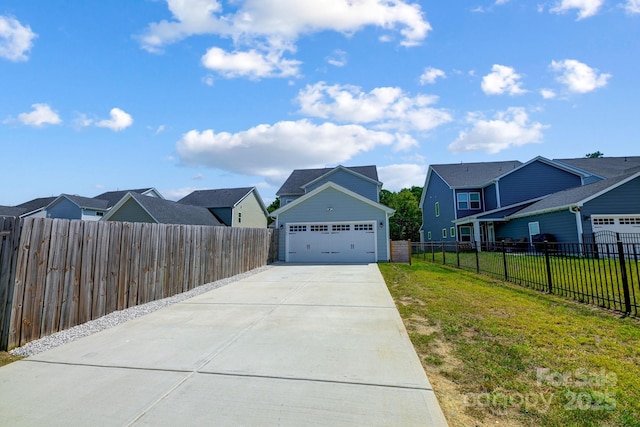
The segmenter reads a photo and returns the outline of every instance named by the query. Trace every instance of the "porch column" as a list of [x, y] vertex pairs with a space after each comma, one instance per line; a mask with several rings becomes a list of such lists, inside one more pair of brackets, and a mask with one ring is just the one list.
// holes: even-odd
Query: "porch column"
[[478, 248], [478, 251], [481, 251], [481, 237], [480, 225], [479, 221], [474, 221], [473, 224], [474, 235], [474, 239], [476, 243], [476, 247]]

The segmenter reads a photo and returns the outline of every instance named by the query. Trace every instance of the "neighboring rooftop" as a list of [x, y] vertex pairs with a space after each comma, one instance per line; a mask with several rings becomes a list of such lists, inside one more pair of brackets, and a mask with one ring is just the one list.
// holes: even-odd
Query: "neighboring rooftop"
[[444, 180], [452, 187], [465, 187], [474, 186], [479, 187], [484, 185], [493, 179], [506, 173], [522, 165], [521, 161], [503, 161], [499, 162], [461, 163], [431, 165], [431, 168]]
[[21, 215], [25, 212], [24, 208], [15, 207], [7, 206], [0, 206], [0, 217], [17, 217]]
[[15, 206], [15, 207], [24, 209], [23, 213], [27, 213], [32, 212], [45, 207], [50, 203], [58, 197], [43, 197], [41, 198], [37, 198], [23, 203]]
[[77, 205], [81, 208], [87, 209], [102, 210], [107, 210], [108, 206], [108, 201], [104, 200], [86, 197], [76, 195], [62, 194], [56, 199], [64, 197], [68, 199]]
[[164, 224], [178, 224], [197, 225], [224, 226], [206, 208], [198, 206], [183, 204], [155, 197], [142, 195], [137, 193], [129, 193], [157, 222]]
[[94, 197], [94, 199], [105, 200], [108, 202], [108, 208], [110, 208], [116, 204], [120, 200], [129, 192], [142, 194], [154, 189], [151, 187], [147, 188], [135, 189], [113, 191], [105, 192], [101, 194]]
[[629, 156], [625, 157], [611, 157], [589, 158], [559, 159], [554, 159], [555, 162], [560, 162], [606, 178], [610, 178], [624, 174], [628, 172], [632, 169], [640, 166], [640, 156]]
[[[304, 189], [302, 187], [312, 181], [336, 169], [335, 167], [331, 168], [311, 169], [298, 169], [294, 170], [276, 194], [279, 196], [282, 195], [301, 195], [305, 193]], [[375, 165], [365, 166], [345, 167], [345, 168], [369, 178], [375, 181], [378, 181], [377, 169]]]
[[213, 189], [207, 190], [198, 190], [191, 193], [178, 201], [178, 203], [209, 208], [224, 208], [233, 207], [256, 187], [243, 187], [241, 188]]

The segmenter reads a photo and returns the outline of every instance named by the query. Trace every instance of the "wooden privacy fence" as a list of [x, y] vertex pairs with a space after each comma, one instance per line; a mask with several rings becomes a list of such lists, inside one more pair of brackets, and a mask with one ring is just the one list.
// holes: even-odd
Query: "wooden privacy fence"
[[[119, 310], [182, 293], [201, 285], [248, 271], [267, 264], [275, 232], [269, 229], [216, 227], [138, 223], [104, 222], [35, 218], [23, 219], [18, 243], [13, 249], [11, 258], [15, 260], [14, 278], [6, 281], [6, 289], [0, 288], [0, 295], [6, 294], [9, 298], [1, 318], [9, 318], [4, 323], [0, 349], [12, 349], [34, 340]], [[3, 260], [9, 256], [1, 253]], [[5, 271], [3, 262], [2, 277]]]
[[390, 262], [399, 263], [407, 263], [411, 264], [411, 252], [412, 254], [411, 245], [411, 241], [410, 240], [406, 241], [390, 241]]

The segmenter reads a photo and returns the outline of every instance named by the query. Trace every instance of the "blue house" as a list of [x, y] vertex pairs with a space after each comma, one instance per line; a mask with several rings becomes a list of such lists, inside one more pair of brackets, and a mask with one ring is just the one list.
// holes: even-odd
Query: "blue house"
[[[577, 212], [583, 209], [581, 204], [596, 205], [594, 195], [598, 199], [615, 187], [620, 177], [633, 173], [635, 168], [640, 167], [640, 157], [630, 157], [567, 159], [550, 160], [543, 157], [537, 157], [525, 163], [517, 161], [431, 165], [428, 171], [420, 204], [423, 216], [421, 241], [471, 241], [484, 244], [507, 238], [530, 243], [534, 235], [545, 233], [552, 234], [560, 241], [582, 242], [583, 235], [605, 230], [593, 226], [593, 220], [603, 216], [607, 217], [621, 215], [626, 219], [630, 213], [640, 217], [640, 206], [631, 201], [626, 208], [614, 205], [603, 205], [578, 219]], [[638, 199], [638, 192], [634, 197], [633, 186], [626, 183], [615, 193], [622, 197]]]
[[395, 211], [379, 203], [379, 192], [382, 186], [375, 166], [346, 167], [338, 166], [333, 168], [294, 170], [276, 194], [280, 197], [281, 207], [270, 215], [275, 218], [275, 227], [280, 230], [279, 260], [289, 262], [338, 262], [343, 263], [389, 261], [389, 218]]
[[49, 203], [45, 209], [47, 218], [53, 218], [72, 219], [94, 221], [100, 220], [108, 210], [108, 201], [104, 200], [66, 194], [62, 194]]

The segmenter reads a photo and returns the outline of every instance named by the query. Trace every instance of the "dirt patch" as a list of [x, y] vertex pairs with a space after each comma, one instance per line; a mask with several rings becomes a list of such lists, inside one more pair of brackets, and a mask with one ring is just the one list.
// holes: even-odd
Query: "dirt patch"
[[21, 359], [22, 357], [11, 355], [10, 353], [4, 352], [0, 352], [0, 366], [3, 366]]

